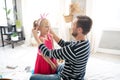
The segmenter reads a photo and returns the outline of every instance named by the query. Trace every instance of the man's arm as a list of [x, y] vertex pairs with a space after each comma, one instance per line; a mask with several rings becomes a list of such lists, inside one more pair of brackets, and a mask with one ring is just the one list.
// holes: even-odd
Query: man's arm
[[58, 44], [59, 46], [63, 47], [70, 44], [70, 42], [66, 42], [57, 36], [52, 29], [50, 29], [50, 33], [51, 33], [54, 39]]
[[69, 60], [73, 62], [74, 62], [74, 61], [76, 57], [76, 55], [74, 53], [74, 46], [66, 46], [59, 49], [55, 49], [49, 50], [44, 44], [40, 44], [39, 48], [45, 56], [56, 58], [56, 59]]
[[53, 31], [54, 30], [50, 29], [50, 33], [51, 33], [54, 39], [57, 43], [61, 40]]
[[[35, 39], [39, 45], [39, 48], [45, 56], [57, 58], [55, 59], [69, 60], [71, 60], [73, 63], [76, 56], [73, 52], [74, 52], [74, 46], [71, 45], [65, 46], [59, 49], [55, 49], [49, 50], [38, 37], [37, 34], [37, 30], [35, 30], [33, 29], [32, 31]], [[61, 44], [62, 44], [62, 43], [61, 42]]]

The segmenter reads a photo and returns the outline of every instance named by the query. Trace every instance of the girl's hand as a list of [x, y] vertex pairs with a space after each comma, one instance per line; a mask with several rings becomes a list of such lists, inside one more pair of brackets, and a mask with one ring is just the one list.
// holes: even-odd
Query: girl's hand
[[38, 33], [37, 35], [38, 31], [37, 28], [33, 28], [32, 31], [34, 38], [37, 37]]
[[52, 70], [56, 70], [57, 68], [57, 64], [56, 66], [53, 62], [53, 64], [50, 64], [50, 65], [52, 69]]
[[38, 28], [33, 28], [32, 31], [34, 37], [38, 44], [39, 45], [43, 43], [39, 38], [38, 35]]
[[33, 29], [38, 29], [39, 28], [38, 21], [39, 20], [35, 20], [33, 23]]

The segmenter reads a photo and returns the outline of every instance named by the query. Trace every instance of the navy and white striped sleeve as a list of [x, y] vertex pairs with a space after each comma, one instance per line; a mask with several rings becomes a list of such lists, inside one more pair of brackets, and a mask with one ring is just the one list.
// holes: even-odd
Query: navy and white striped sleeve
[[65, 43], [65, 41], [61, 39], [58, 43], [58, 45], [62, 47], [66, 46], [70, 44], [70, 42], [66, 41]]
[[39, 48], [45, 56], [52, 57], [56, 58], [57, 59], [69, 60], [74, 61], [76, 56], [74, 53], [74, 47], [72, 45], [68, 45], [63, 47], [59, 49], [56, 49], [50, 50], [43, 44], [42, 43], [39, 47]]

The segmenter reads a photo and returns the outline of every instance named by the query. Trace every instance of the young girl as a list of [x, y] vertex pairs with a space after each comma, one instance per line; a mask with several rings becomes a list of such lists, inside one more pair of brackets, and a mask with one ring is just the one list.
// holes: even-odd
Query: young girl
[[[48, 58], [50, 57], [45, 56], [41, 53], [42, 52], [38, 50], [37, 57], [35, 65], [34, 74], [52, 74], [56, 73], [57, 67], [57, 60], [53, 58]], [[49, 29], [50, 25], [48, 19], [44, 18], [40, 18], [39, 20], [35, 20], [33, 24], [34, 25], [34, 29], [36, 29], [37, 28], [40, 33], [39, 38], [39, 39], [43, 41], [46, 46], [50, 49], [53, 49], [53, 40], [51, 34], [49, 33]]]

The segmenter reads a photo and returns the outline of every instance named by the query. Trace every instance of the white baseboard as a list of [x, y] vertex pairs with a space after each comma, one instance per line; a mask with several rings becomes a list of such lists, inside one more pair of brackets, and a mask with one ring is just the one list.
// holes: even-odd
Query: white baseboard
[[120, 50], [107, 49], [99, 48], [98, 47], [97, 52], [101, 52], [105, 53], [110, 54], [120, 55]]

